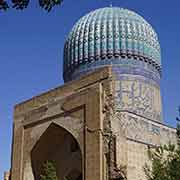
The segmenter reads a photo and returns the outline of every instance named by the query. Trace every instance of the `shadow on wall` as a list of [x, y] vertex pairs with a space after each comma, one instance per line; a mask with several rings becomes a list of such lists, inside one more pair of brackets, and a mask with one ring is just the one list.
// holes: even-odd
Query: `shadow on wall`
[[32, 150], [31, 155], [32, 167], [35, 180], [40, 180], [40, 176], [43, 163], [46, 161], [54, 161], [56, 166], [56, 173], [58, 177], [59, 180], [82, 180], [82, 154], [77, 140], [72, 136], [73, 135], [63, 128], [53, 123], [52, 123], [43, 134]]

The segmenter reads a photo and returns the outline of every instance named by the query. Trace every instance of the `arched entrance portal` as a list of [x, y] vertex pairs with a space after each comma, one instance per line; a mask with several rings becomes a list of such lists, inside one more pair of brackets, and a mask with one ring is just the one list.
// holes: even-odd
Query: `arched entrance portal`
[[55, 163], [57, 175], [59, 180], [82, 180], [82, 156], [81, 151], [77, 140], [72, 136], [73, 135], [63, 128], [53, 123], [52, 123], [43, 134], [40, 138], [39, 140], [36, 144], [31, 153], [32, 167], [35, 179], [35, 180], [39, 180], [43, 163], [46, 161], [54, 161]]

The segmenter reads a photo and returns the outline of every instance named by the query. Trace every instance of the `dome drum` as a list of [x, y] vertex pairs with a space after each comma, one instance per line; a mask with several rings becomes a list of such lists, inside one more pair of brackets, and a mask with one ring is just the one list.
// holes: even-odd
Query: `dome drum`
[[88, 73], [100, 68], [107, 66], [111, 66], [114, 69], [120, 69], [117, 71], [121, 74], [131, 74], [143, 76], [149, 79], [155, 80], [154, 81], [158, 84], [160, 84], [160, 76], [159, 71], [155, 67], [150, 64], [146, 63], [145, 61], [141, 61], [137, 59], [132, 60], [128, 58], [124, 58], [108, 59], [105, 58], [98, 61], [87, 62], [83, 64], [78, 65], [78, 64], [73, 68], [75, 69], [68, 69], [70, 70], [64, 73], [65, 81], [69, 81], [74, 79], [78, 79], [81, 76]]

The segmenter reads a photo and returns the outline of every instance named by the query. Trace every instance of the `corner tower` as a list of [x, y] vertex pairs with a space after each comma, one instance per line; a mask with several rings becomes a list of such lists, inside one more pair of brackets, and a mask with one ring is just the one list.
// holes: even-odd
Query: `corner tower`
[[75, 79], [78, 79], [79, 77], [92, 72], [97, 69], [107, 66], [111, 66], [113, 71], [114, 79], [116, 82], [116, 97], [115, 99], [117, 108], [121, 111], [126, 111], [157, 121], [162, 121], [162, 115], [160, 89], [161, 63], [161, 59], [160, 46], [157, 35], [152, 26], [139, 15], [132, 11], [116, 7], [111, 7], [107, 8], [104, 8], [93, 11], [83, 17], [75, 24], [66, 41], [64, 49], [64, 78], [65, 82]]

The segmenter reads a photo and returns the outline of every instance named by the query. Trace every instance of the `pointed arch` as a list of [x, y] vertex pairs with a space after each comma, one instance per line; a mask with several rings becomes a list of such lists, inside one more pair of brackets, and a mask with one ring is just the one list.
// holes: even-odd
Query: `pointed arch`
[[51, 160], [55, 162], [57, 175], [59, 180], [63, 180], [67, 179], [68, 174], [69, 175], [74, 178], [72, 179], [74, 180], [79, 179], [77, 180], [82, 179], [82, 155], [80, 147], [77, 141], [73, 135], [68, 131], [64, 128], [54, 123], [51, 123], [41, 136], [33, 148], [31, 152], [31, 160], [33, 172], [35, 180], [39, 180], [43, 163], [48, 160]]

